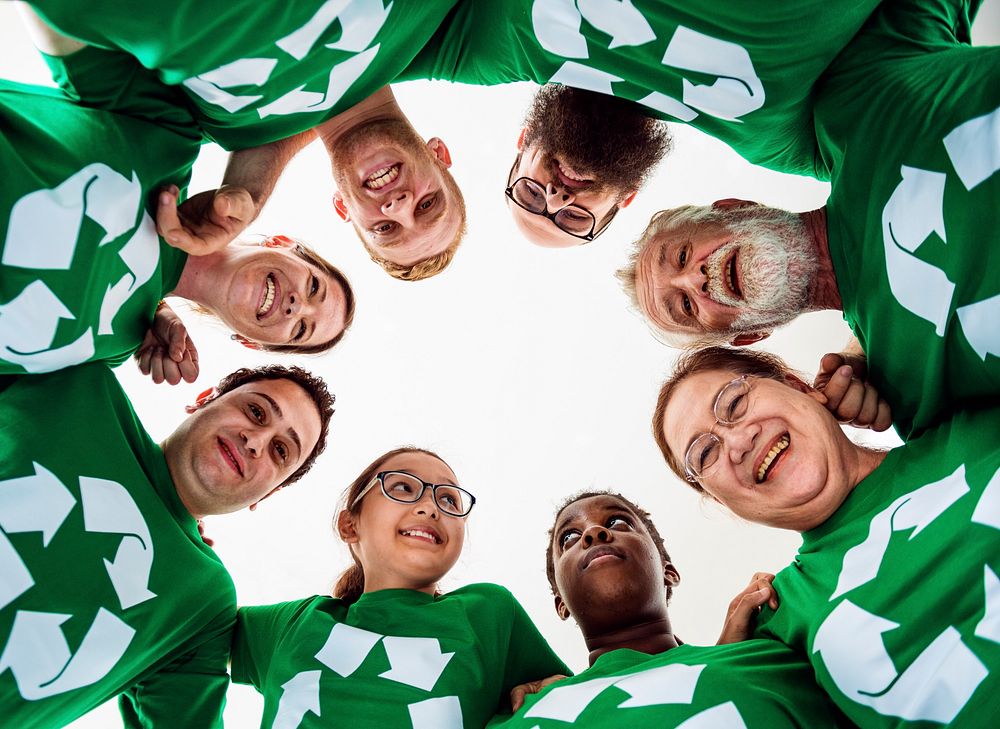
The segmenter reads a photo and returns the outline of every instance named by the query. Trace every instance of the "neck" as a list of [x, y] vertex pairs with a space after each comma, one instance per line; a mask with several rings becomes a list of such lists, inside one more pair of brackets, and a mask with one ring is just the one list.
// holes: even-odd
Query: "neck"
[[226, 248], [219, 252], [203, 256], [188, 256], [177, 284], [170, 295], [180, 297], [201, 305], [216, 312], [228, 293], [218, 285], [221, 279], [219, 267], [227, 260]]
[[852, 486], [851, 490], [871, 474], [874, 470], [880, 466], [887, 456], [888, 451], [875, 449], [862, 446], [855, 446], [857, 450], [855, 462], [852, 469], [853, 475], [851, 479]]
[[681, 645], [673, 633], [669, 618], [665, 616], [654, 620], [635, 624], [595, 634], [585, 633], [586, 644], [589, 651], [589, 664], [593, 665], [599, 656], [614, 650], [625, 648], [653, 655], [661, 653]]
[[798, 214], [814, 247], [818, 267], [814, 286], [809, 293], [808, 311], [829, 309], [842, 310], [842, 303], [829, 250], [827, 226], [826, 208], [819, 209]]
[[392, 119], [406, 121], [406, 117], [396, 101], [394, 96], [389, 86], [385, 86], [351, 108], [322, 123], [316, 127], [316, 132], [328, 151], [332, 150], [345, 135], [359, 126], [375, 121]]

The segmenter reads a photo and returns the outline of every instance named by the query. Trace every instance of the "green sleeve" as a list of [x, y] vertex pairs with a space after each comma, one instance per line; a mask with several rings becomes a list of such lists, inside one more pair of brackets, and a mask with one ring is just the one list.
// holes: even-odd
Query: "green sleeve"
[[236, 626], [232, 640], [231, 663], [232, 679], [234, 683], [250, 684], [263, 693], [263, 684], [268, 673], [275, 649], [283, 633], [298, 615], [313, 598], [265, 606], [240, 607], [238, 611]]
[[41, 55], [48, 66], [55, 82], [69, 98], [87, 107], [118, 113], [151, 122], [192, 139], [200, 139], [203, 135], [196, 123], [187, 97], [176, 87], [165, 84], [150, 70], [145, 68], [132, 56], [124, 52], [88, 46], [67, 56]]
[[571, 671], [551, 648], [520, 604], [512, 594], [504, 590], [507, 598], [510, 602], [512, 613], [503, 685], [504, 708], [509, 710], [509, 693], [516, 685], [545, 678], [557, 674], [572, 675]]
[[209, 632], [206, 641], [141, 680], [120, 695], [119, 705], [125, 729], [151, 729], [161, 727], [183, 727], [187, 729], [223, 729], [222, 716], [229, 680], [226, 670], [233, 630], [231, 611]]

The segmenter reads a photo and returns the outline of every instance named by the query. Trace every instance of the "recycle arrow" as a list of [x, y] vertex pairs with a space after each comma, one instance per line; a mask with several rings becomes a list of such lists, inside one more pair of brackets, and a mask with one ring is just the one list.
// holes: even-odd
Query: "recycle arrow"
[[609, 49], [625, 46], [638, 46], [656, 40], [656, 35], [649, 23], [640, 11], [632, 4], [631, 0], [578, 0], [578, 7], [582, 15], [591, 25], [612, 37]]
[[154, 550], [149, 529], [138, 507], [126, 489], [116, 482], [99, 478], [80, 477], [81, 498], [83, 505], [85, 530], [91, 532], [123, 534], [114, 561], [104, 560], [106, 570], [123, 610], [157, 596], [147, 588], [154, 557]]
[[408, 705], [408, 709], [413, 729], [462, 729], [464, 725], [460, 701], [458, 696], [445, 696], [426, 700]]
[[87, 361], [95, 352], [92, 331], [90, 327], [73, 342], [55, 349], [49, 349], [55, 337], [61, 319], [76, 319], [73, 315], [53, 292], [39, 279], [26, 286], [18, 296], [0, 307], [0, 359], [22, 366], [29, 373], [46, 372]]
[[387, 636], [382, 641], [391, 667], [388, 671], [381, 673], [380, 677], [406, 684], [427, 691], [432, 690], [441, 674], [453, 656], [454, 652], [442, 653], [437, 638], [420, 638]]
[[382, 639], [383, 635], [337, 622], [333, 627], [325, 643], [314, 657], [342, 677], [348, 677], [357, 670], [377, 643]]
[[159, 241], [154, 222], [144, 210], [140, 223], [128, 242], [121, 249], [118, 254], [129, 270], [117, 283], [108, 286], [103, 299], [99, 315], [98, 335], [114, 334], [112, 322], [126, 301], [135, 294], [137, 290], [149, 281], [155, 273], [159, 259]]
[[321, 715], [320, 707], [319, 684], [322, 670], [301, 671], [291, 679], [282, 685], [282, 693], [274, 720], [272, 724], [272, 729], [296, 729], [300, 724], [306, 713], [312, 712], [317, 717]]
[[376, 45], [363, 52], [359, 53], [332, 67], [329, 74], [328, 85], [325, 93], [306, 91], [304, 85], [287, 93], [257, 110], [261, 119], [274, 115], [284, 115], [307, 112], [317, 112], [333, 108], [348, 90], [367, 69], [377, 55], [380, 45]]
[[373, 41], [378, 33], [386, 22], [393, 6], [392, 2], [383, 8], [381, 0], [354, 0], [339, 16], [342, 28], [342, 35], [338, 41], [326, 45], [326, 48], [351, 52], [360, 52], [366, 49]]

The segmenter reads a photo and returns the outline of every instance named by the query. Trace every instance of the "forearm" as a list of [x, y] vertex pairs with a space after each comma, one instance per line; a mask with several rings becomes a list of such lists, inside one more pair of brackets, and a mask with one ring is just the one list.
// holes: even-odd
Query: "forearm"
[[238, 187], [247, 190], [253, 200], [256, 210], [254, 217], [258, 215], [272, 192], [278, 179], [289, 162], [298, 152], [316, 138], [316, 130], [310, 129], [302, 133], [261, 146], [233, 152], [230, 156], [222, 183], [223, 187]]

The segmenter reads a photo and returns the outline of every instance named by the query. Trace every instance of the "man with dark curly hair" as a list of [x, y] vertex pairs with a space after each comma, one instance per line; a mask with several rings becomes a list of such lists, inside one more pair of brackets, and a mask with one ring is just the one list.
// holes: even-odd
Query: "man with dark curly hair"
[[0, 377], [0, 620], [0, 710], [10, 724], [25, 727], [62, 726], [117, 694], [126, 726], [221, 727], [230, 639], [236, 616], [235, 590], [225, 567], [199, 533], [198, 519], [207, 515], [228, 513], [253, 505], [304, 475], [324, 448], [334, 399], [323, 382], [301, 368], [273, 366], [238, 370], [201, 395], [182, 424], [158, 446], [142, 426], [115, 376], [104, 363], [95, 362], [42, 375]]

